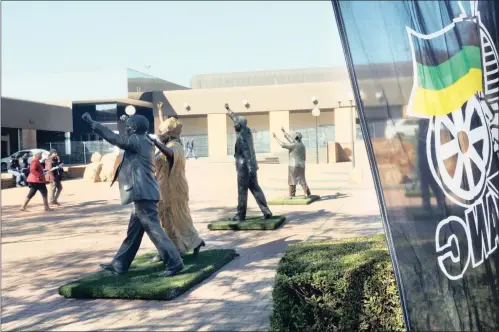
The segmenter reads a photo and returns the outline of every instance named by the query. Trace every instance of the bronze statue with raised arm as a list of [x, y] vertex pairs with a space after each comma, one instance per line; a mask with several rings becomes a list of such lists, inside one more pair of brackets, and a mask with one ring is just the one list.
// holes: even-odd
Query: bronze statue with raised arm
[[146, 136], [149, 129], [149, 121], [143, 115], [134, 115], [128, 118], [124, 117], [125, 121], [125, 135], [116, 134], [108, 128], [93, 120], [89, 114], [85, 113], [81, 118], [91, 125], [95, 133], [111, 144], [118, 147], [124, 151], [119, 165], [111, 185], [118, 179], [121, 199], [123, 205], [134, 203], [128, 227], [127, 236], [110, 264], [101, 264], [102, 268], [119, 275], [127, 272], [139, 248], [145, 231], [160, 254], [165, 266], [165, 271], [159, 274], [160, 277], [167, 277], [179, 273], [183, 268], [183, 263], [179, 253], [164, 231], [161, 227], [158, 212], [158, 202], [160, 198], [158, 183], [155, 176], [155, 164], [154, 145]]
[[235, 115], [230, 108], [228, 104], [224, 104], [228, 114], [234, 123], [234, 127], [237, 134], [234, 157], [236, 165], [238, 188], [238, 199], [237, 214], [231, 219], [234, 221], [243, 221], [246, 217], [247, 208], [248, 190], [250, 190], [264, 216], [264, 220], [272, 217], [272, 213], [268, 207], [264, 193], [258, 183], [257, 174], [258, 169], [251, 130], [247, 126], [247, 121], [244, 117]]
[[302, 141], [302, 134], [297, 131], [293, 137], [290, 135], [282, 128], [281, 129], [289, 143], [286, 143], [278, 139], [275, 133], [272, 135], [283, 148], [289, 150], [288, 182], [289, 192], [287, 199], [292, 199], [296, 193], [296, 185], [299, 184], [303, 187], [305, 198], [309, 197], [311, 193], [306, 181], [305, 173], [306, 153], [306, 148]]
[[[195, 256], [205, 244], [205, 243], [194, 226], [189, 206], [189, 188], [185, 170], [186, 164], [186, 158], [180, 137], [182, 130], [182, 123], [173, 116], [160, 123], [158, 137], [158, 139], [148, 136], [157, 148], [156, 159], [156, 176], [159, 184], [161, 200], [158, 205], [161, 224], [172, 241], [181, 254], [191, 250], [193, 250]], [[155, 262], [162, 258], [158, 254], [154, 259]]]

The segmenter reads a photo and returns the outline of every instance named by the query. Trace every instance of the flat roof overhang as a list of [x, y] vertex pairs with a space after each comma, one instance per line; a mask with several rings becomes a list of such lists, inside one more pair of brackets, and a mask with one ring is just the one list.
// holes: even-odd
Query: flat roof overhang
[[91, 100], [73, 101], [72, 103], [73, 105], [78, 104], [76, 105], [87, 104], [111, 104], [126, 105], [130, 105], [140, 107], [144, 107], [148, 108], [153, 109], [153, 104], [150, 102], [127, 98], [118, 98], [116, 99], [99, 99]]

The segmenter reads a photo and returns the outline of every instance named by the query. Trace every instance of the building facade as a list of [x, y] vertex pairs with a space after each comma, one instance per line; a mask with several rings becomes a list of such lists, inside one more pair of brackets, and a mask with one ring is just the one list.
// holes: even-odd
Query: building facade
[[68, 133], [73, 132], [73, 119], [71, 103], [43, 103], [25, 100], [1, 97], [1, 136], [2, 140], [1, 151], [2, 158], [6, 157], [22, 149], [34, 149], [39, 147], [41, 143], [47, 141], [64, 142]]
[[[81, 119], [82, 113], [89, 112], [94, 119], [104, 123], [114, 131], [120, 132], [124, 128], [119, 119], [127, 105], [134, 105], [138, 113], [147, 117], [156, 133], [160, 123], [157, 106], [158, 102], [164, 102], [163, 115], [178, 117], [183, 124], [183, 140], [194, 139], [197, 156], [216, 158], [230, 157], [233, 153], [236, 136], [231, 119], [227, 115], [224, 106], [227, 102], [234, 112], [247, 118], [249, 127], [253, 130], [255, 149], [259, 156], [277, 157], [284, 163], [288, 153], [271, 137], [274, 132], [282, 139], [281, 127], [289, 132], [300, 131], [307, 149], [309, 162], [333, 162], [351, 160], [353, 151], [361, 151], [363, 147], [350, 80], [345, 67], [199, 75], [193, 77], [189, 88], [130, 69], [127, 70], [128, 97], [81, 100], [64, 103], [38, 103], [2, 97], [2, 157], [25, 148], [45, 148], [58, 144], [63, 154], [72, 155], [81, 150], [83, 155], [75, 158], [74, 162], [86, 162], [89, 154], [96, 151], [105, 152], [111, 148], [104, 142], [94, 144], [100, 140]], [[378, 120], [368, 129], [372, 138], [383, 137], [388, 119], [403, 118], [405, 108], [412, 86], [412, 63], [394, 64], [380, 64], [357, 71], [358, 79], [362, 81], [365, 91], [361, 91], [365, 111]], [[313, 108], [318, 108], [321, 114], [315, 117], [312, 113]]]
[[[338, 160], [338, 156], [334, 149], [346, 152], [345, 158], [350, 159], [354, 144], [359, 145], [359, 149], [363, 149], [362, 136], [355, 110], [355, 105], [347, 70], [343, 68], [321, 68], [195, 76], [191, 81], [192, 89], [153, 92], [152, 99], [154, 116], [157, 117], [157, 102], [162, 101], [167, 115], [178, 117], [183, 123], [183, 133], [186, 137], [194, 138], [200, 155], [214, 157], [232, 156], [235, 138], [232, 122], [226, 114], [223, 104], [228, 103], [235, 112], [247, 118], [249, 127], [253, 130], [256, 153], [277, 156], [284, 161], [287, 154], [271, 136], [274, 132], [282, 138], [281, 129], [301, 132], [308, 152], [308, 161], [316, 161], [318, 152], [320, 162], [334, 162]], [[366, 91], [362, 91], [364, 108], [379, 120], [369, 127], [372, 137], [383, 137], [388, 119], [396, 119], [404, 117], [404, 110], [412, 85], [412, 68], [410, 63], [403, 63], [397, 68], [382, 64], [374, 68], [366, 68], [365, 72], [361, 71], [359, 79], [366, 83]], [[311, 112], [316, 106], [320, 109], [320, 114], [316, 119]], [[387, 100], [393, 106], [387, 109]], [[155, 120], [156, 129], [160, 121]], [[376, 83], [372, 76], [376, 73]]]

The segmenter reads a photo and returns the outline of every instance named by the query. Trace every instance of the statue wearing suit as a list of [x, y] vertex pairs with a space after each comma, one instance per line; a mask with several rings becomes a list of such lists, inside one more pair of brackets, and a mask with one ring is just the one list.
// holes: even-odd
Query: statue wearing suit
[[123, 206], [133, 202], [134, 206], [130, 218], [127, 235], [120, 248], [110, 264], [101, 264], [101, 267], [114, 273], [119, 274], [127, 272], [139, 248], [145, 231], [157, 249], [165, 265], [166, 270], [158, 275], [165, 277], [176, 274], [183, 269], [183, 263], [177, 250], [160, 225], [158, 210], [158, 203], [160, 196], [158, 184], [155, 176], [154, 151], [154, 144], [146, 138], [149, 125], [148, 119], [140, 115], [134, 115], [126, 120], [125, 127], [126, 135], [116, 134], [106, 127], [92, 120], [89, 114], [85, 113], [82, 118], [92, 126], [94, 132], [110, 143], [124, 150], [120, 163], [111, 185], [118, 179], [121, 199]]
[[258, 183], [257, 174], [258, 169], [251, 130], [247, 126], [247, 121], [244, 117], [235, 115], [230, 109], [227, 103], [225, 107], [229, 115], [233, 121], [237, 136], [234, 154], [236, 165], [238, 188], [238, 199], [237, 214], [231, 219], [234, 221], [243, 221], [246, 217], [248, 193], [249, 188], [264, 216], [264, 219], [268, 219], [273, 215], [268, 207], [264, 193]]

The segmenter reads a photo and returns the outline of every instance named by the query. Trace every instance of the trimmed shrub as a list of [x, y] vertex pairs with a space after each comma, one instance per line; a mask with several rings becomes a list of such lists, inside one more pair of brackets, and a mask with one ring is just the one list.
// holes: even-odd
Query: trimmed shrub
[[370, 237], [352, 238], [329, 242], [305, 243], [291, 246], [279, 263], [273, 295], [273, 312], [270, 318], [271, 331], [405, 331], [403, 317], [394, 275], [384, 235]]

